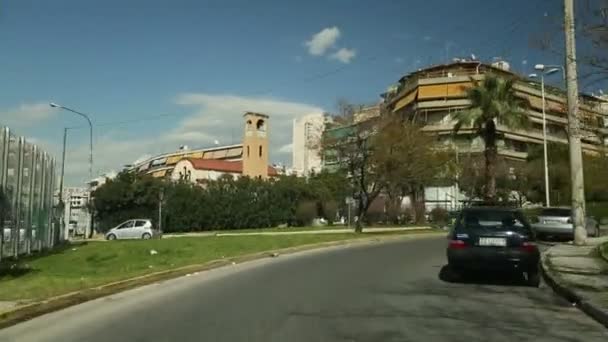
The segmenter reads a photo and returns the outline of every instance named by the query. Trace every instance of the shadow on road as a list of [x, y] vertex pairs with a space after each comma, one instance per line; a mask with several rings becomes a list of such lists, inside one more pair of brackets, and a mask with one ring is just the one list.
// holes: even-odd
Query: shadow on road
[[441, 281], [452, 283], [458, 283], [471, 284], [486, 285], [509, 286], [527, 286], [523, 274], [515, 272], [459, 272], [457, 273], [450, 269], [448, 265], [444, 265], [441, 269], [438, 276]]

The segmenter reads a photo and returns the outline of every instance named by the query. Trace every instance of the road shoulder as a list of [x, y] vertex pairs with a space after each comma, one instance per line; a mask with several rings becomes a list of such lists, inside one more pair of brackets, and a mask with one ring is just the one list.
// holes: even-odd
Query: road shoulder
[[587, 246], [576, 246], [569, 244], [558, 244], [547, 249], [542, 255], [541, 264], [546, 282], [559, 294], [577, 306], [584, 312], [608, 328], [608, 260], [605, 259], [606, 255], [602, 255], [600, 248], [602, 244], [608, 243], [608, 237], [590, 239]]

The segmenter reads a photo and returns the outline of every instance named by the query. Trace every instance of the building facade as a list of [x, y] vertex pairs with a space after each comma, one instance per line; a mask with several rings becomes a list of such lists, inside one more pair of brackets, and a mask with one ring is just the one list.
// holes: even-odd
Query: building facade
[[297, 175], [307, 175], [313, 172], [320, 172], [322, 165], [322, 160], [320, 150], [321, 139], [325, 124], [325, 115], [322, 113], [312, 113], [304, 116], [298, 119], [294, 119], [293, 124], [292, 149], [292, 166]]
[[[498, 123], [497, 128], [500, 137], [497, 142], [499, 156], [514, 162], [522, 162], [526, 160], [530, 148], [535, 145], [543, 146], [543, 125], [541, 84], [537, 81], [529, 79], [511, 72], [508, 63], [485, 64], [478, 61], [459, 61], [451, 64], [434, 66], [416, 71], [401, 78], [398, 85], [390, 87], [386, 93], [382, 94], [383, 102], [380, 106], [381, 115], [397, 115], [420, 126], [423, 131], [435, 136], [440, 144], [455, 151], [454, 158], [462, 163], [467, 156], [484, 152], [484, 142], [476, 133], [472, 127], [462, 127], [457, 134], [453, 134], [455, 122], [453, 114], [470, 106], [466, 91], [485, 78], [488, 73], [502, 77], [514, 78], [516, 95], [529, 104], [526, 110], [532, 126], [525, 130], [512, 130]], [[579, 98], [579, 115], [581, 123], [583, 153], [595, 155], [606, 153], [608, 138], [608, 102], [603, 98], [581, 94]], [[545, 106], [547, 133], [547, 141], [552, 143], [567, 144], [567, 103], [565, 91], [545, 84]], [[467, 199], [456, 184], [452, 186], [427, 187], [424, 191], [425, 203], [427, 210], [437, 207], [452, 209], [460, 208]], [[348, 135], [357, 124], [368, 123], [372, 125], [379, 115], [370, 115], [364, 119], [355, 120], [349, 125], [336, 126], [325, 133], [335, 138]], [[333, 169], [337, 166], [330, 152], [326, 152], [323, 157], [324, 168]]]
[[90, 231], [91, 220], [91, 216], [87, 207], [90, 197], [90, 192], [88, 187], [67, 187], [63, 189], [64, 217], [65, 224], [64, 239], [68, 239], [77, 236], [82, 236], [86, 234]]
[[[470, 103], [466, 96], [467, 89], [474, 86], [475, 82], [482, 81], [488, 72], [501, 77], [510, 77], [516, 80], [515, 87], [516, 95], [527, 102], [529, 106], [526, 110], [532, 126], [525, 130], [512, 130], [498, 123], [497, 128], [500, 138], [497, 143], [499, 155], [507, 159], [522, 161], [526, 159], [528, 150], [531, 145], [539, 145], [543, 143], [542, 98], [540, 82], [513, 73], [508, 70], [508, 63], [490, 65], [475, 61], [462, 61], [423, 69], [405, 76], [399, 80], [399, 86], [393, 92], [384, 94], [386, 111], [422, 125], [424, 131], [437, 136], [439, 141], [446, 145], [456, 149], [458, 153], [471, 153], [482, 152], [484, 148], [483, 140], [476, 135], [472, 127], [463, 127], [455, 136], [453, 132], [454, 123], [453, 114], [468, 107]], [[591, 154], [603, 153], [605, 137], [607, 133], [608, 113], [602, 109], [602, 102], [596, 97], [580, 94], [579, 111], [581, 122], [583, 152]], [[545, 106], [547, 134], [547, 142], [567, 144], [567, 105], [565, 91], [545, 84]]]

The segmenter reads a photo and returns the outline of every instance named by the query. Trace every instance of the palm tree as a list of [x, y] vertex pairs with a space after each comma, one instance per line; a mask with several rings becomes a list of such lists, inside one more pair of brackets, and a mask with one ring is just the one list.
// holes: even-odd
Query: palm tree
[[496, 201], [496, 174], [497, 152], [496, 142], [498, 137], [497, 124], [510, 129], [524, 129], [530, 124], [525, 109], [528, 103], [515, 95], [513, 78], [505, 78], [494, 75], [487, 75], [482, 82], [475, 81], [475, 86], [467, 90], [467, 97], [471, 103], [470, 107], [458, 112], [454, 116], [456, 123], [454, 127], [454, 133], [458, 132], [463, 127], [472, 127], [483, 140], [485, 147], [484, 151], [485, 163], [485, 192], [486, 201], [492, 203]]

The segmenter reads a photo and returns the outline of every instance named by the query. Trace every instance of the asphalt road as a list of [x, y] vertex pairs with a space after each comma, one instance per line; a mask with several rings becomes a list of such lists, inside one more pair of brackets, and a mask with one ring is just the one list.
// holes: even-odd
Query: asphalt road
[[445, 261], [445, 238], [431, 238], [301, 253], [226, 267], [145, 287], [97, 300], [41, 317], [0, 331], [0, 341], [105, 341], [212, 341], [309, 342], [342, 341], [347, 342], [382, 341], [608, 341], [608, 330], [553, 294], [548, 287], [532, 288], [522, 286], [516, 281], [491, 275], [476, 277], [465, 283], [447, 283], [438, 278]]

